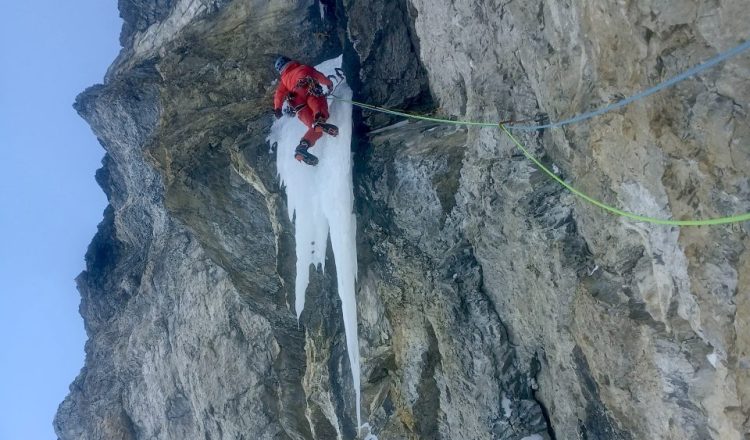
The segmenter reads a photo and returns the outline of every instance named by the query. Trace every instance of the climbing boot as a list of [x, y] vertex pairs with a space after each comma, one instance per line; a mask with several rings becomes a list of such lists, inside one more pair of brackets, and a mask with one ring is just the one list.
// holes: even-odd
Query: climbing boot
[[296, 147], [294, 156], [296, 160], [303, 162], [309, 165], [314, 166], [318, 164], [318, 158], [314, 155], [308, 152], [309, 147], [310, 149], [310, 144], [307, 140], [303, 139], [297, 147]]
[[334, 137], [338, 135], [339, 131], [338, 127], [332, 124], [327, 123], [323, 122], [316, 122], [315, 126], [320, 128], [323, 132], [329, 135]]

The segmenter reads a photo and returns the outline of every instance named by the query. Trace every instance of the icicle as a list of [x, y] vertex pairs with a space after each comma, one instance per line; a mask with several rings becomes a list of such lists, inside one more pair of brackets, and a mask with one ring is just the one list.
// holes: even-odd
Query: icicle
[[[295, 310], [299, 319], [305, 304], [305, 292], [309, 282], [309, 265], [324, 264], [327, 239], [329, 232], [336, 265], [338, 290], [341, 301], [348, 354], [356, 397], [357, 427], [361, 426], [360, 405], [360, 373], [355, 286], [357, 267], [356, 242], [356, 221], [353, 210], [352, 166], [350, 149], [352, 132], [352, 106], [344, 102], [329, 100], [330, 123], [339, 126], [339, 134], [335, 139], [325, 134], [310, 151], [319, 158], [319, 164], [313, 167], [297, 162], [293, 156], [294, 150], [307, 128], [295, 118], [283, 117], [273, 125], [269, 139], [270, 145], [277, 143], [277, 169], [282, 183], [286, 188], [290, 220], [294, 219], [297, 262], [297, 276], [295, 286]], [[326, 75], [331, 75], [341, 66], [342, 56], [315, 66]], [[352, 93], [347, 84], [343, 82], [336, 88], [336, 94], [345, 99], [351, 99]]]

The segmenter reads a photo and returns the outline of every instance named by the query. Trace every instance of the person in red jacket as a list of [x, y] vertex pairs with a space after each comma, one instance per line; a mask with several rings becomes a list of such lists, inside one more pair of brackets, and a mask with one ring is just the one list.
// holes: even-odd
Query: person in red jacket
[[296, 115], [308, 128], [295, 150], [295, 159], [315, 166], [319, 159], [308, 151], [324, 133], [334, 136], [338, 136], [338, 127], [332, 124], [327, 123], [329, 116], [327, 100], [323, 91], [322, 85], [328, 86], [329, 92], [333, 87], [332, 81], [316, 69], [282, 56], [275, 61], [275, 67], [281, 78], [274, 97], [274, 112], [277, 119], [283, 115], [282, 108], [286, 100], [291, 113]]

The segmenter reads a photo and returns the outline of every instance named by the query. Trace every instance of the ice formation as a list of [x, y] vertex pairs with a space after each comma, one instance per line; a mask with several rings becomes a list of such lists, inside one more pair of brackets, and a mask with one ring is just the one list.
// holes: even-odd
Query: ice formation
[[[305, 305], [305, 292], [308, 285], [310, 265], [325, 265], [326, 246], [329, 233], [336, 266], [338, 292], [341, 299], [348, 354], [356, 397], [357, 424], [361, 427], [360, 412], [360, 373], [355, 284], [357, 269], [356, 240], [356, 221], [353, 211], [352, 165], [350, 149], [352, 132], [352, 107], [349, 103], [329, 98], [330, 123], [338, 126], [340, 131], [336, 138], [324, 135], [309, 151], [319, 157], [319, 164], [315, 166], [306, 165], [294, 159], [294, 150], [307, 128], [296, 118], [285, 116], [274, 123], [269, 138], [270, 145], [276, 145], [278, 175], [286, 189], [289, 216], [295, 225], [296, 255], [295, 311], [299, 320]], [[341, 66], [342, 57], [338, 56], [315, 67], [326, 75], [335, 75], [335, 69]], [[335, 87], [335, 95], [343, 99], [351, 99], [352, 91], [342, 79]]]

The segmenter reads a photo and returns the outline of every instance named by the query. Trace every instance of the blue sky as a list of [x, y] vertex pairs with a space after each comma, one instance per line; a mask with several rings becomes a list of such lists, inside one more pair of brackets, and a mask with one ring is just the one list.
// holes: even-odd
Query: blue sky
[[57, 407], [67, 393], [68, 386], [83, 365], [85, 334], [78, 310], [79, 296], [73, 279], [84, 269], [83, 257], [106, 205], [106, 198], [93, 179], [104, 152], [88, 127], [72, 108], [75, 96], [89, 85], [102, 82], [105, 71], [119, 50], [118, 38], [121, 25], [115, 0], [30, 0], [3, 2], [3, 23], [0, 27], [0, 281], [0, 339], [0, 440], [41, 440], [56, 439], [51, 423]]

